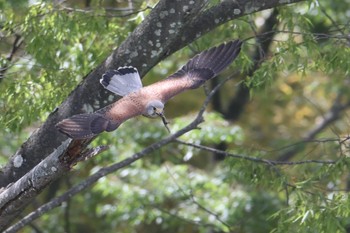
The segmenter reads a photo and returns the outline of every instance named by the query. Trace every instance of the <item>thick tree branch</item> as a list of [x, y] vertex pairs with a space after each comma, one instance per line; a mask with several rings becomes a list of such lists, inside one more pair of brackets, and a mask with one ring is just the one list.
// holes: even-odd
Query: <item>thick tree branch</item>
[[[261, 64], [265, 59], [268, 53], [273, 40], [274, 35], [278, 32], [272, 30], [277, 26], [278, 20], [277, 22], [278, 11], [275, 9], [266, 21], [264, 25], [260, 30], [257, 36], [256, 34], [257, 46], [253, 56], [253, 64], [252, 68], [248, 71], [247, 76], [252, 76], [256, 70], [258, 70]], [[232, 98], [226, 111], [223, 113], [225, 118], [232, 121], [236, 121], [240, 116], [243, 112], [249, 100], [249, 96], [250, 90], [243, 81], [238, 86], [236, 95]]]
[[[93, 149], [82, 150], [81, 147], [85, 148], [87, 143], [90, 143], [90, 140], [86, 141], [72, 141], [71, 139], [67, 139], [53, 152], [24, 176], [15, 183], [11, 184], [0, 192], [0, 231], [10, 223], [14, 218], [22, 212], [23, 208], [27, 205], [49, 184], [66, 173], [78, 162], [89, 158], [98, 154], [107, 149], [105, 146], [93, 148]], [[19, 163], [22, 161], [16, 161]]]

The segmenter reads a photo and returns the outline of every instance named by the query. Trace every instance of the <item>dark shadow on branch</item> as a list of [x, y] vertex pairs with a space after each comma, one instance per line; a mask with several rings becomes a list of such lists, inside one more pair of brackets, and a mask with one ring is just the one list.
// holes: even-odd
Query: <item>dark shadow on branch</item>
[[310, 131], [306, 133], [306, 135], [296, 146], [290, 147], [278, 156], [278, 160], [281, 161], [286, 161], [290, 160], [298, 153], [305, 149], [305, 145], [309, 142], [314, 140], [318, 134], [328, 127], [342, 116], [342, 113], [350, 107], [350, 101], [344, 104], [339, 104], [338, 99], [339, 101], [340, 95], [338, 95], [338, 96], [329, 110], [323, 117], [322, 121], [314, 126]]
[[[272, 30], [277, 27], [277, 22], [278, 11], [279, 10], [275, 9], [266, 21], [264, 25], [260, 30], [259, 34], [256, 37], [257, 46], [255, 52], [253, 56], [253, 64], [252, 68], [248, 71], [247, 76], [252, 76], [257, 69], [259, 69], [260, 65], [265, 59], [267, 55], [275, 34], [275, 31]], [[249, 100], [249, 94], [250, 90], [245, 84], [244, 82], [239, 83], [237, 92], [234, 98], [230, 102], [226, 111], [222, 112], [225, 119], [232, 121], [237, 121], [243, 112]]]

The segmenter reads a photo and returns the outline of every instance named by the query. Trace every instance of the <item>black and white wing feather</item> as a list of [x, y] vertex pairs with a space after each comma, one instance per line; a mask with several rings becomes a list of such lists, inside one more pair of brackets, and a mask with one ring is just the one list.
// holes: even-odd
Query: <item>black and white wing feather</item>
[[112, 92], [118, 95], [123, 96], [124, 96], [132, 92], [136, 92], [138, 90], [142, 88], [142, 83], [138, 72], [136, 68], [131, 66], [126, 66], [128, 67], [121, 67], [116, 70], [110, 70], [105, 73], [100, 80], [100, 82], [103, 86], [103, 87]]

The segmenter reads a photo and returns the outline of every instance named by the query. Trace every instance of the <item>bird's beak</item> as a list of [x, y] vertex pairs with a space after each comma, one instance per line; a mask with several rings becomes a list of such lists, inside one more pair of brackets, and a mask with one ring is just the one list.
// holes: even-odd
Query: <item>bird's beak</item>
[[161, 108], [157, 108], [156, 107], [155, 112], [158, 116], [163, 116], [163, 109]]

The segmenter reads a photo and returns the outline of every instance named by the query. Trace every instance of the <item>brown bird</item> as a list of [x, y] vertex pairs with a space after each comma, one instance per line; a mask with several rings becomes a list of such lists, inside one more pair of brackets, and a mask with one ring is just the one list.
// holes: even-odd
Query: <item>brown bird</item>
[[152, 117], [160, 116], [164, 119], [163, 114], [164, 104], [172, 97], [186, 90], [197, 88], [207, 81], [219, 74], [224, 69], [238, 56], [242, 43], [240, 40], [234, 40], [202, 52], [191, 59], [180, 70], [163, 80], [142, 88], [141, 80], [136, 68], [132, 67], [122, 67], [116, 70], [107, 71], [101, 78], [100, 83], [108, 90], [123, 97], [117, 101], [93, 113], [75, 115], [58, 123], [56, 127], [63, 133], [74, 139], [84, 139], [93, 137], [104, 131], [110, 132], [116, 129], [125, 121], [136, 116], [141, 115]]

